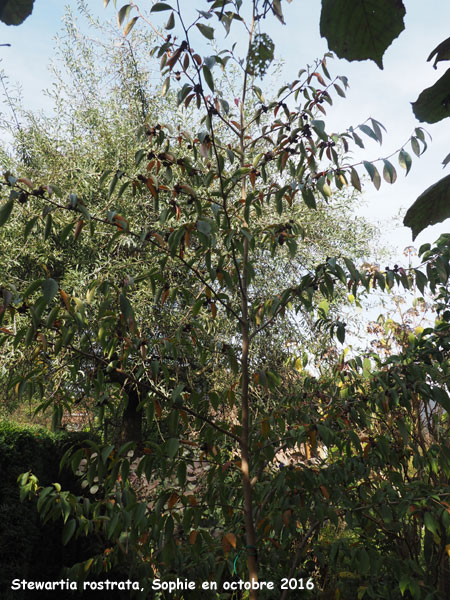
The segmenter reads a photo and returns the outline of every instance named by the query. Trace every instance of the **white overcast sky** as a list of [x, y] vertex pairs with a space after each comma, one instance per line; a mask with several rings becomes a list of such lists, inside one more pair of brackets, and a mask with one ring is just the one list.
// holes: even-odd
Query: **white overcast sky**
[[[437, 71], [426, 60], [431, 50], [450, 35], [450, 0], [404, 0], [407, 12], [405, 29], [384, 55], [384, 70], [380, 70], [373, 62], [367, 61], [358, 63], [335, 59], [328, 64], [331, 74], [345, 75], [349, 78], [350, 88], [347, 99], [336, 98], [334, 106], [328, 111], [327, 131], [342, 131], [349, 125], [355, 126], [372, 116], [382, 122], [388, 131], [381, 147], [374, 142], [368, 141], [364, 158], [368, 160], [386, 156], [399, 147], [419, 124], [415, 119], [410, 105], [424, 88], [433, 84], [449, 66], [448, 62], [440, 62]], [[20, 27], [10, 27], [0, 24], [0, 43], [11, 42], [12, 48], [0, 48], [1, 66], [11, 82], [18, 82], [22, 85], [25, 107], [48, 109], [46, 97], [40, 92], [52, 85], [47, 66], [53, 53], [53, 38], [60, 28], [65, 6], [70, 6], [75, 13], [77, 0], [35, 0], [34, 12]], [[410, 230], [402, 226], [396, 216], [410, 206], [420, 193], [450, 171], [450, 165], [444, 170], [441, 162], [450, 151], [449, 118], [434, 125], [422, 124], [433, 138], [428, 150], [420, 159], [413, 158], [413, 168], [406, 179], [402, 169], [398, 169], [399, 178], [393, 187], [384, 182], [377, 193], [371, 183], [366, 186], [364, 214], [372, 220], [383, 220], [384, 242], [402, 249], [412, 243]], [[285, 61], [283, 76], [284, 81], [293, 80], [300, 68], [320, 57], [328, 50], [326, 41], [319, 34], [320, 0], [292, 0], [292, 4], [282, 3], [287, 25], [283, 26], [273, 18], [269, 32], [275, 42], [277, 56]], [[450, 231], [450, 220], [445, 223], [429, 228], [419, 235], [414, 246], [434, 241], [441, 232]], [[111, 3], [107, 10], [103, 10], [103, 0], [88, 0], [88, 6], [105, 19], [114, 17], [115, 10]], [[181, 0], [181, 5], [203, 9], [209, 6], [205, 1]], [[150, 0], [142, 0], [138, 3], [144, 8], [151, 5]], [[7, 114], [7, 107], [0, 103], [0, 111]], [[118, 8], [126, 1], [117, 0]]]

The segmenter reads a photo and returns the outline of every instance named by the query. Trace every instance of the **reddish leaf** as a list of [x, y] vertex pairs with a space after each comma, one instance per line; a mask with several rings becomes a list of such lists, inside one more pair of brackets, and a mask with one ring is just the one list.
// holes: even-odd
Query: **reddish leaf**
[[156, 189], [154, 186], [151, 178], [149, 178], [146, 180], [146, 184], [152, 195], [156, 200], [158, 194]]
[[263, 436], [267, 438], [269, 434], [270, 428], [269, 423], [267, 419], [264, 419], [261, 423], [261, 432]]
[[179, 497], [177, 493], [173, 492], [170, 497], [168, 501], [168, 508], [171, 509], [175, 506], [179, 499]]
[[68, 311], [70, 311], [71, 307], [70, 306], [69, 297], [66, 292], [62, 289], [60, 289], [60, 294], [65, 306]]
[[84, 225], [84, 221], [81, 219], [77, 221], [77, 223], [73, 236], [74, 241], [77, 240], [81, 232]]
[[192, 545], [194, 545], [197, 539], [198, 533], [198, 531], [194, 531], [196, 530], [192, 531], [191, 532], [189, 536], [189, 543]]
[[14, 333], [10, 330], [4, 327], [1, 327], [0, 330], [2, 332], [9, 335], [14, 336]]
[[168, 288], [164, 290], [161, 296], [161, 302], [160, 300], [161, 305], [164, 305], [169, 295], [170, 291], [170, 289]]
[[22, 177], [18, 179], [17, 182], [22, 183], [23, 183], [29, 187], [31, 189], [33, 189], [33, 184], [31, 180], [25, 177]]
[[284, 511], [282, 517], [283, 522], [286, 527], [288, 526], [292, 517], [293, 512], [292, 509], [288, 509]]
[[327, 488], [326, 489], [325, 485], [320, 485], [320, 489], [323, 495], [326, 499], [329, 499], [330, 497], [330, 495]]
[[156, 399], [153, 400], [155, 411], [155, 412], [158, 418], [161, 418], [162, 413], [161, 406], [158, 400]]

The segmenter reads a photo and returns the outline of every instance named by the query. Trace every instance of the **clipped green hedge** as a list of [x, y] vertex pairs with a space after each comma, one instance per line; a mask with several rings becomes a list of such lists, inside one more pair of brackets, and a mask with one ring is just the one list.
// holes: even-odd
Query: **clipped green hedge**
[[81, 442], [91, 436], [85, 433], [52, 432], [36, 426], [25, 426], [3, 421], [0, 425], [0, 471], [1, 475], [0, 496], [0, 596], [3, 600], [26, 600], [31, 593], [35, 599], [56, 598], [58, 593], [47, 593], [12, 591], [10, 587], [13, 579], [17, 578], [35, 581], [57, 580], [61, 579], [61, 569], [89, 556], [89, 542], [85, 540], [74, 540], [65, 547], [61, 543], [61, 526], [60, 522], [43, 525], [37, 512], [35, 501], [20, 502], [17, 478], [22, 472], [31, 471], [38, 477], [40, 485], [48, 485], [54, 482], [60, 482], [63, 488], [79, 493], [72, 474], [68, 472], [59, 473], [59, 463], [62, 456], [69, 446]]

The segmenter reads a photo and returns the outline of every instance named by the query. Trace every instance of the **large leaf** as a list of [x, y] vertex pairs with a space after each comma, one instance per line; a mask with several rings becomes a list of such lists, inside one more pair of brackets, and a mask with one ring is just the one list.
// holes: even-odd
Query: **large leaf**
[[50, 278], [47, 278], [42, 284], [42, 288], [44, 297], [47, 303], [50, 303], [56, 294], [58, 290], [58, 284], [54, 279]]
[[12, 211], [14, 204], [14, 200], [12, 199], [1, 206], [0, 207], [0, 227], [5, 224], [9, 217]]
[[416, 101], [412, 105], [415, 116], [422, 122], [434, 123], [450, 116], [450, 69], [448, 69], [444, 75], [432, 86], [423, 90]]
[[33, 9], [34, 0], [0, 0], [0, 20], [9, 25], [19, 25], [32, 13]]
[[62, 534], [62, 541], [63, 545], [67, 545], [67, 544], [70, 540], [75, 532], [76, 528], [76, 524], [77, 524], [75, 519], [69, 519], [71, 520], [67, 521], [63, 529]]
[[404, 219], [404, 225], [411, 228], [414, 240], [421, 231], [430, 225], [441, 222], [450, 217], [450, 174], [430, 187], [422, 193], [408, 210]]
[[394, 2], [390, 0], [322, 0], [322, 9], [320, 23], [320, 30], [321, 36], [327, 38], [329, 49], [336, 53], [338, 57], [345, 58], [349, 61], [371, 59], [382, 69], [383, 68], [382, 59], [384, 52], [404, 28], [405, 8], [401, 0]]
[[444, 60], [450, 60], [450, 37], [449, 37], [437, 46], [431, 53], [427, 59], [427, 61], [432, 60], [435, 56], [435, 61], [433, 65], [434, 68], [437, 69], [437, 63]]

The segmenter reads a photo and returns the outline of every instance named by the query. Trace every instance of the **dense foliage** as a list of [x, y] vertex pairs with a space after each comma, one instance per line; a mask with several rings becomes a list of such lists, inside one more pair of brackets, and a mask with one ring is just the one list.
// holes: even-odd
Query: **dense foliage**
[[[1, 520], [0, 557], [2, 568], [0, 580], [0, 589], [4, 600], [14, 599], [19, 600], [26, 599], [26, 592], [11, 592], [10, 587], [12, 579], [51, 580], [59, 577], [61, 569], [87, 557], [96, 549], [97, 544], [92, 539], [73, 541], [64, 548], [61, 539], [62, 523], [42, 525], [36, 509], [36, 502], [20, 503], [17, 481], [22, 473], [32, 471], [44, 485], [50, 485], [55, 481], [60, 481], [61, 485], [75, 492], [80, 489], [71, 472], [67, 470], [60, 474], [59, 464], [64, 452], [70, 447], [86, 439], [87, 434], [52, 433], [45, 429], [32, 426], [20, 426], [3, 420], [0, 424], [0, 466], [2, 474], [2, 484], [0, 494], [0, 516]], [[37, 599], [46, 595], [35, 595]]]
[[[257, 582], [273, 581], [281, 599], [303, 587], [310, 598], [441, 599], [448, 597], [450, 538], [449, 353], [449, 236], [420, 249], [422, 264], [408, 269], [370, 264], [353, 231], [366, 243], [369, 230], [348, 223], [348, 207], [362, 189], [363, 168], [375, 186], [394, 183], [398, 173], [390, 160], [351, 162], [352, 145], [364, 146], [362, 135], [382, 141], [382, 125], [374, 119], [341, 133], [328, 133], [324, 117], [336, 94], [344, 97], [347, 79], [329, 75], [328, 55], [270, 97], [263, 79], [273, 59], [273, 45], [264, 27], [273, 14], [281, 21], [280, 3], [217, 0], [188, 23], [178, 2], [156, 3], [146, 16], [133, 4], [124, 5], [117, 14], [125, 35], [114, 69], [120, 80], [107, 97], [87, 91], [97, 80], [89, 61], [91, 46], [80, 47], [89, 78], [83, 101], [61, 112], [54, 125], [29, 119], [17, 134], [16, 156], [4, 154], [5, 172], [0, 211], [1, 243], [5, 251], [0, 335], [5, 386], [12, 402], [28, 401], [52, 412], [55, 428], [66, 414], [82, 405], [94, 416], [103, 440], [67, 451], [62, 460], [80, 479], [82, 492], [43, 483], [29, 472], [20, 479], [22, 498], [39, 496], [39, 510], [44, 521], [63, 519], [63, 543], [95, 532], [103, 544], [100, 552], [69, 571], [74, 578], [97, 577], [118, 565], [144, 588], [139, 597], [152, 597], [152, 579], [217, 582], [217, 597], [234, 597], [222, 587], [231, 580], [243, 580], [251, 588], [243, 597], [274, 597], [274, 592], [259, 591]], [[374, 289], [430, 291], [435, 300], [436, 324], [420, 331], [398, 326], [395, 349], [382, 355], [367, 351], [361, 358], [348, 353], [342, 307], [356, 305]], [[160, 95], [152, 98], [131, 41], [136, 34], [137, 44], [147, 40], [163, 74]], [[417, 128], [408, 143], [416, 156], [426, 147], [423, 129]], [[244, 51], [220, 39], [222, 32], [248, 38]], [[408, 173], [412, 161], [405, 145], [398, 150], [398, 162]], [[147, 23], [156, 31], [155, 37], [141, 37]], [[80, 62], [72, 57], [67, 63], [80, 76]], [[279, 589], [284, 577], [292, 583]]]

